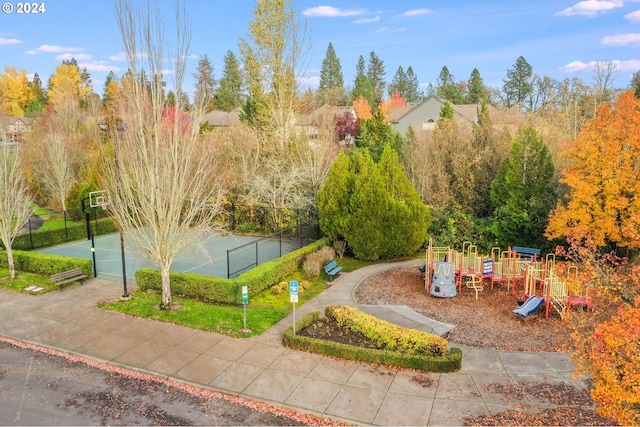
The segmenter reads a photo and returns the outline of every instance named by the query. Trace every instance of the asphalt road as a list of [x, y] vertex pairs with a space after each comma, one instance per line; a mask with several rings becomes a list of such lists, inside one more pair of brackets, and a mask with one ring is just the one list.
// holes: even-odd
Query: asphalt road
[[94, 367], [75, 357], [63, 357], [44, 351], [17, 347], [8, 343], [0, 342], [0, 425], [274, 425], [301, 425], [300, 421], [277, 414], [254, 409], [237, 402], [242, 399], [225, 399], [213, 392], [182, 385], [174, 385], [166, 381], [157, 381], [148, 376], [118, 368]]

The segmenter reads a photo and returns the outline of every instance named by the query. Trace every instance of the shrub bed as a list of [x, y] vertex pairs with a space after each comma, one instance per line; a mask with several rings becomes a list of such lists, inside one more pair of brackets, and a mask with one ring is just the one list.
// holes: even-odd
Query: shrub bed
[[[431, 372], [451, 372], [461, 369], [462, 351], [455, 347], [440, 355], [417, 354], [410, 351], [383, 349], [371, 349], [293, 334], [293, 326], [289, 326], [284, 333], [284, 345], [296, 349], [345, 359], [421, 370]], [[296, 330], [302, 330], [320, 318], [319, 312], [315, 311], [306, 315], [296, 323]], [[415, 331], [389, 324], [397, 328], [403, 329], [411, 335]], [[388, 323], [377, 318], [379, 323]], [[431, 335], [423, 332], [416, 331], [422, 334]]]
[[[86, 224], [75, 224], [68, 225], [66, 231], [64, 228], [47, 230], [37, 230], [30, 233], [22, 234], [16, 237], [13, 242], [12, 247], [15, 250], [29, 250], [42, 247], [52, 246], [65, 243], [69, 241], [79, 240], [87, 238], [87, 231]], [[112, 233], [118, 231], [116, 224], [111, 218], [103, 218], [92, 222], [92, 227], [95, 227], [96, 235], [100, 235]], [[5, 248], [0, 241], [0, 247]]]
[[[242, 287], [247, 286], [249, 295], [254, 295], [277, 284], [297, 271], [303, 260], [307, 255], [314, 252], [327, 245], [327, 239], [322, 239], [291, 252], [277, 259], [266, 262], [234, 279], [221, 278], [189, 273], [170, 272], [172, 294], [208, 302], [230, 304], [242, 304]], [[136, 282], [141, 290], [152, 290], [161, 291], [161, 275], [159, 270], [153, 269], [141, 269], [136, 272]]]
[[[86, 275], [90, 276], [92, 273], [92, 261], [88, 259], [83, 259], [50, 254], [14, 250], [13, 255], [14, 265], [16, 270], [21, 271], [49, 275], [76, 268], [81, 268]], [[0, 267], [8, 268], [8, 258], [5, 250], [0, 251]]]

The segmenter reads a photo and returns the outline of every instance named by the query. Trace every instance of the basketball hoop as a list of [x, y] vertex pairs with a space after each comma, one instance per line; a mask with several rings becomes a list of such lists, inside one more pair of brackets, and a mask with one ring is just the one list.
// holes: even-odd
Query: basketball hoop
[[104, 211], [106, 211], [108, 205], [109, 204], [103, 201], [102, 202], [98, 202], [97, 205], [99, 207]]
[[111, 200], [110, 198], [110, 194], [108, 190], [101, 190], [97, 191], [91, 192], [89, 194], [90, 207], [97, 208], [102, 208], [102, 210], [106, 210], [108, 205], [109, 205]]

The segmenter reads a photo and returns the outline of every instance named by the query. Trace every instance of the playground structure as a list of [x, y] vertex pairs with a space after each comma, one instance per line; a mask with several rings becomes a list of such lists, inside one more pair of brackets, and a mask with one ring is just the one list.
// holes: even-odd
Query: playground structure
[[513, 312], [523, 317], [528, 316], [544, 305], [545, 318], [549, 318], [550, 310], [555, 309], [563, 320], [573, 307], [580, 306], [588, 310], [593, 309], [593, 302], [590, 295], [590, 285], [580, 279], [577, 266], [568, 266], [564, 274], [556, 263], [555, 255], [549, 254], [542, 258], [538, 249], [513, 246], [504, 251], [496, 247], [492, 248], [490, 255], [479, 255], [476, 246], [469, 242], [464, 242], [461, 252], [448, 247], [436, 247], [430, 241], [426, 251], [426, 262], [424, 267], [425, 289], [435, 296], [442, 296], [433, 293], [438, 272], [436, 268], [443, 263], [452, 263], [455, 283], [457, 293], [461, 293], [464, 286], [475, 291], [475, 297], [487, 287], [493, 290], [496, 284], [503, 285], [514, 297], [524, 295], [523, 304]]

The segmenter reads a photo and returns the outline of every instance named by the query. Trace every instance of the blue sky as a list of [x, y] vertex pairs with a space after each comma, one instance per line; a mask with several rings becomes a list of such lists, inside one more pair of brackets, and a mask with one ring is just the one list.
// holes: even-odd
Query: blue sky
[[[317, 86], [321, 63], [331, 41], [340, 61], [346, 85], [352, 85], [357, 61], [361, 54], [367, 62], [372, 50], [384, 62], [388, 83], [401, 65], [405, 71], [411, 66], [423, 86], [435, 82], [443, 66], [447, 66], [456, 81], [468, 80], [472, 69], [477, 67], [486, 84], [501, 88], [507, 72], [521, 55], [533, 68], [533, 73], [560, 79], [577, 76], [588, 84], [592, 84], [593, 62], [610, 61], [616, 64], [615, 87], [627, 87], [633, 73], [640, 70], [640, 0], [428, 0], [422, 1], [392, 0], [292, 0], [307, 23], [311, 44], [304, 75], [304, 85]], [[103, 82], [110, 69], [120, 76], [126, 68], [112, 0], [44, 0], [45, 12], [38, 14], [16, 14], [17, 2], [11, 0], [12, 13], [0, 13], [0, 67], [11, 66], [27, 70], [29, 77], [37, 72], [45, 84], [62, 60], [73, 57], [91, 73], [95, 92], [102, 93]], [[198, 57], [206, 53], [215, 67], [214, 78], [221, 78], [224, 54], [231, 49], [238, 56], [238, 39], [247, 35], [248, 22], [253, 18], [254, 0], [186, 0], [187, 12], [192, 25], [192, 32], [187, 89], [192, 90], [191, 72], [195, 72]], [[172, 28], [174, 1], [159, 0], [167, 29]], [[172, 32], [168, 31], [165, 36], [168, 41]]]

